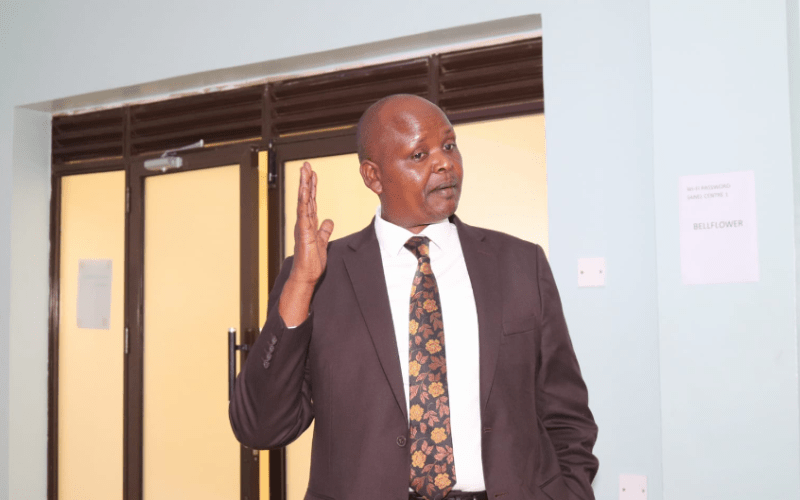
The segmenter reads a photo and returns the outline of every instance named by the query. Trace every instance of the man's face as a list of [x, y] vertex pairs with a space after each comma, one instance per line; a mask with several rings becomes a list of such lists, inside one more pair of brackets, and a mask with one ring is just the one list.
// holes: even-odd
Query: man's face
[[453, 128], [442, 111], [429, 102], [420, 99], [406, 98], [386, 105], [381, 111], [379, 122], [380, 128], [375, 146], [374, 162], [377, 166], [380, 178], [380, 193], [383, 219], [418, 233], [426, 225], [440, 221], [452, 215], [456, 210], [460, 197], [463, 172], [461, 155], [457, 147]]

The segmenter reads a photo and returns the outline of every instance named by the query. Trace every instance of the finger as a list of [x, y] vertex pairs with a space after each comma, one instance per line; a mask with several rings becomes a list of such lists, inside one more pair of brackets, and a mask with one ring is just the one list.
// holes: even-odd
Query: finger
[[308, 216], [309, 201], [310, 195], [310, 164], [306, 161], [300, 169], [300, 180], [298, 190], [298, 203], [297, 208], [298, 222]]
[[310, 213], [316, 216], [317, 207], [316, 202], [316, 192], [317, 182], [318, 176], [317, 178], [317, 173], [312, 171], [310, 195], [309, 207]]
[[307, 167], [309, 163], [305, 163], [300, 169], [300, 179], [298, 189], [298, 204], [307, 203], [309, 192], [309, 173]]
[[318, 238], [319, 242], [323, 245], [327, 245], [332, 233], [334, 226], [334, 222], [329, 219], [325, 219], [322, 223], [318, 232]]
[[312, 200], [316, 198], [317, 179], [317, 173], [311, 169], [311, 196]]

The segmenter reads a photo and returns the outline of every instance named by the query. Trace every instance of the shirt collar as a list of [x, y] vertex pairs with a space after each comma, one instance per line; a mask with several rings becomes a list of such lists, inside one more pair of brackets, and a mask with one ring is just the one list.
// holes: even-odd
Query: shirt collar
[[[375, 230], [382, 254], [395, 257], [401, 254], [405, 250], [404, 245], [410, 237], [416, 235], [410, 231], [385, 220], [381, 216], [381, 208], [379, 205], [376, 210], [375, 221]], [[419, 236], [427, 236], [433, 244], [432, 251], [436, 252], [447, 248], [450, 243], [454, 233], [457, 231], [454, 224], [450, 223], [448, 219], [443, 220], [429, 225], [419, 233]]]

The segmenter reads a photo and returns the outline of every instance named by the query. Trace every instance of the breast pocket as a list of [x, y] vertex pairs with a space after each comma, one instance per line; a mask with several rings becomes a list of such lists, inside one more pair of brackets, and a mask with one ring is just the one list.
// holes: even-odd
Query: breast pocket
[[520, 318], [508, 318], [503, 320], [503, 333], [505, 336], [509, 336], [527, 333], [531, 333], [535, 331], [537, 326], [537, 320], [536, 316], [532, 315], [531, 316]]

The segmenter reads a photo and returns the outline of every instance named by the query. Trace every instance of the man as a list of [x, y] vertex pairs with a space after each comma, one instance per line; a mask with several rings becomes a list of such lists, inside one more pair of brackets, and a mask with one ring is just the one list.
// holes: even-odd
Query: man
[[378, 195], [381, 204], [374, 222], [364, 230], [328, 244], [334, 223], [317, 221], [315, 198], [317, 178], [307, 162], [301, 169], [294, 257], [287, 260], [271, 294], [268, 319], [238, 379], [230, 411], [234, 433], [244, 445], [261, 449], [285, 446], [298, 437], [316, 418], [307, 499], [496, 499], [593, 499], [591, 483], [599, 464], [591, 452], [598, 432], [587, 404], [587, 394], [569, 338], [554, 280], [541, 247], [507, 235], [466, 225], [454, 216], [461, 192], [462, 162], [452, 126], [440, 108], [417, 96], [399, 95], [382, 99], [366, 111], [357, 128], [360, 168], [365, 185]]

